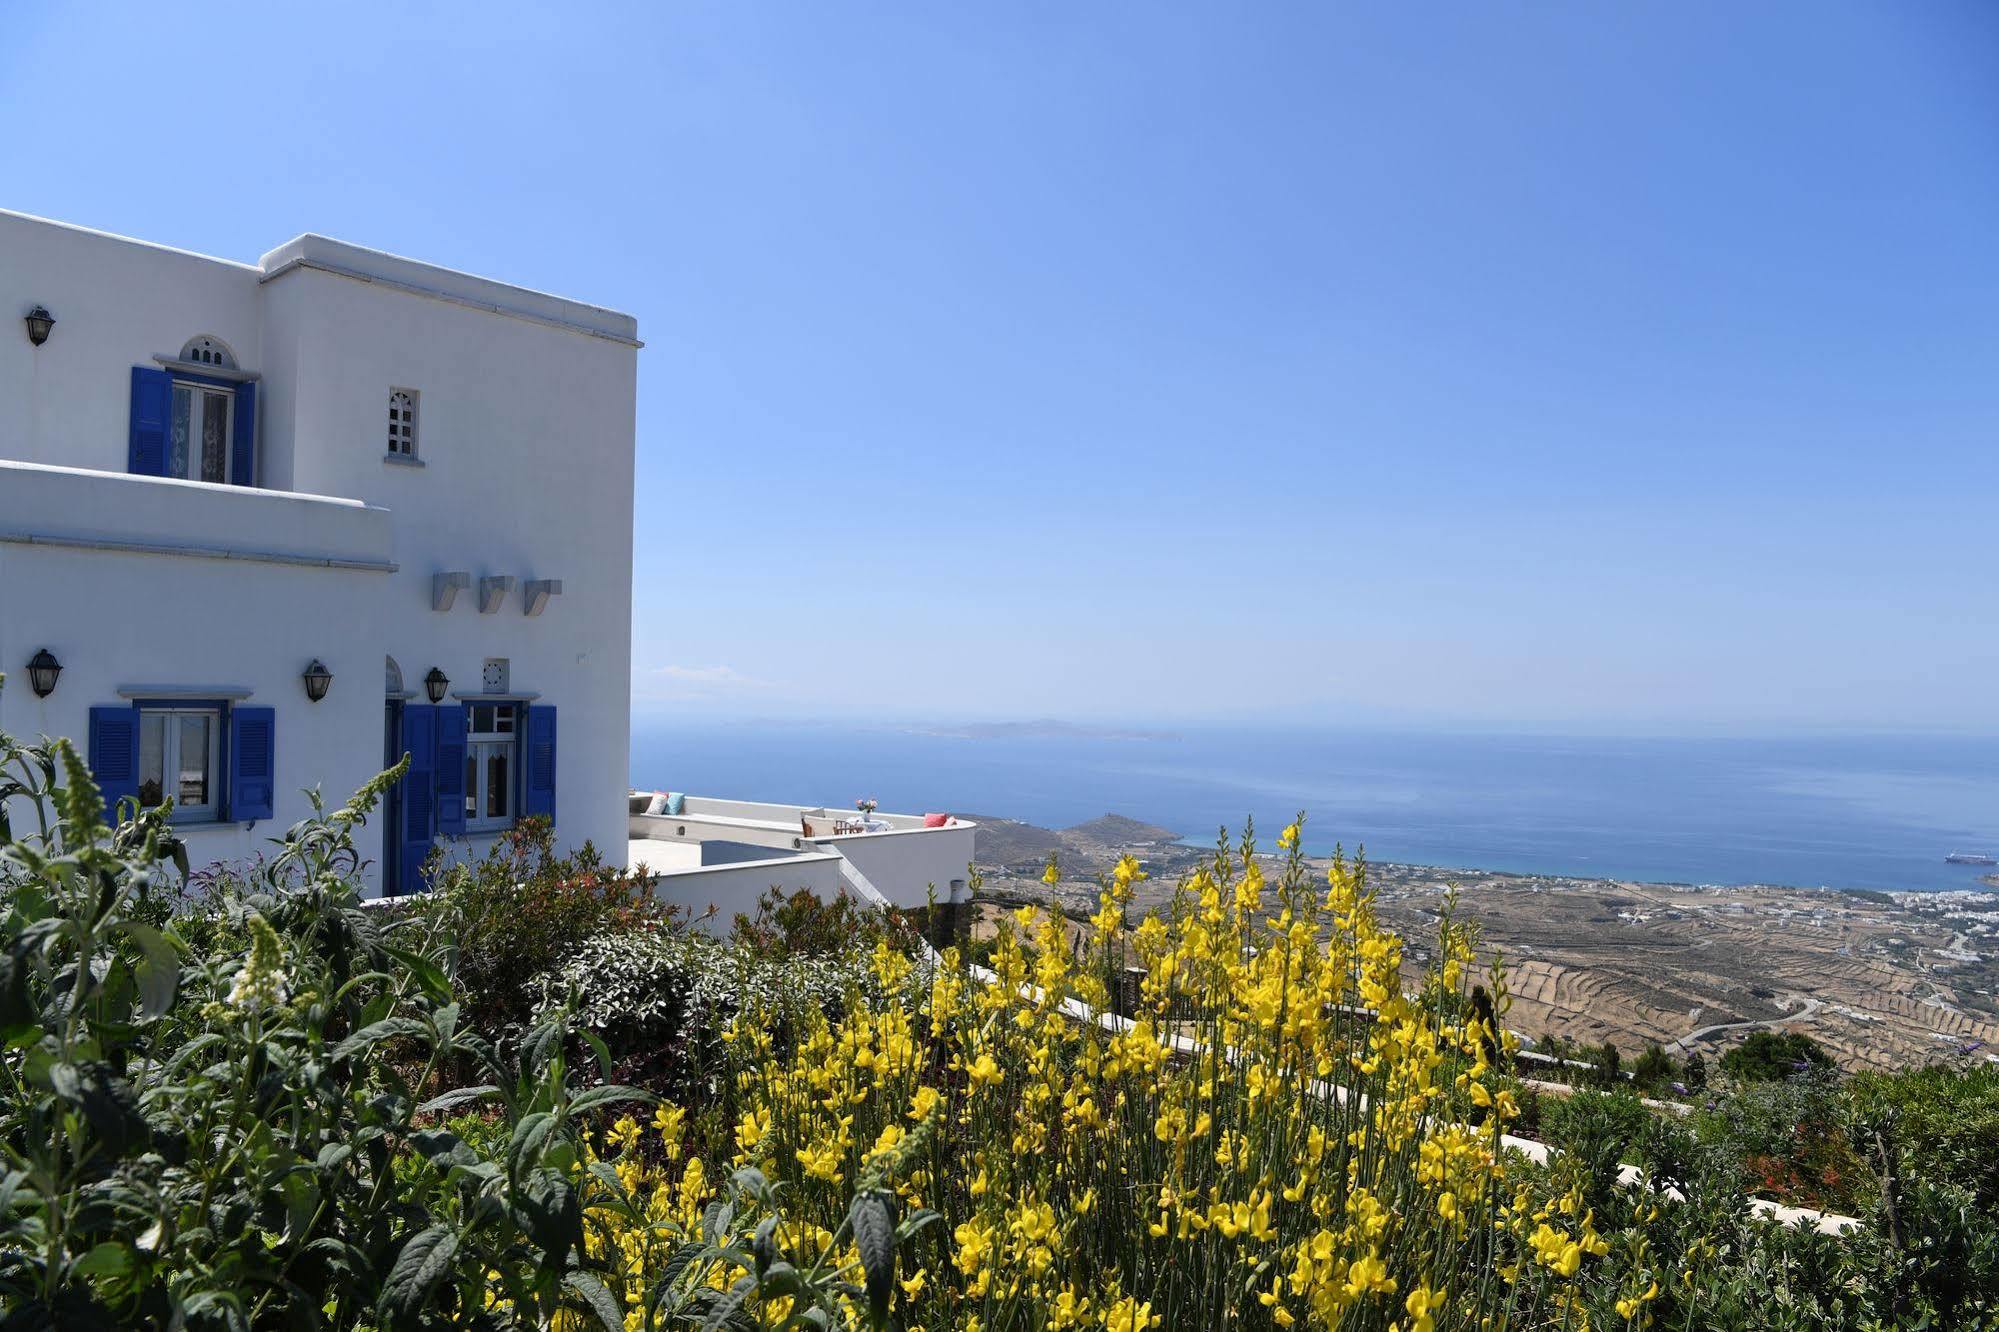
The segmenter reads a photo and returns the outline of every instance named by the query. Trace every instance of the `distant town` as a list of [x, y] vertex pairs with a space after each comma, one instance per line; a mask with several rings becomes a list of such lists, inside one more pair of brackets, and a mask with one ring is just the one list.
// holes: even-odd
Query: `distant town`
[[[1486, 955], [1504, 957], [1513, 1001], [1506, 1023], [1531, 1041], [1613, 1042], [1633, 1053], [1655, 1042], [1677, 1056], [1699, 1049], [1710, 1057], [1760, 1028], [1804, 1030], [1849, 1070], [1897, 1068], [1936, 1062], [1999, 1064], [1999, 891], [1938, 893], [1645, 883], [1379, 863], [1367, 866], [1382, 916], [1409, 941], [1408, 962], [1420, 969], [1444, 894], [1455, 885], [1461, 914], [1480, 923]], [[1140, 911], [1169, 903], [1176, 883], [1213, 852], [1186, 845], [1173, 830], [1112, 814], [1068, 830], [982, 816], [978, 852], [985, 895], [994, 905], [1048, 901], [1076, 919], [1095, 909], [1095, 877], [1126, 852], [1138, 856], [1152, 875], [1137, 901]], [[1060, 858], [1064, 881], [1051, 891], [1039, 878], [1051, 852]]]

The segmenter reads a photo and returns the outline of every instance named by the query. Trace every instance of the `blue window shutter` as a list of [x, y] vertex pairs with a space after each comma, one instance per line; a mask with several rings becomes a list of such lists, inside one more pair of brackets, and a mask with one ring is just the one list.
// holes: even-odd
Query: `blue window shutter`
[[168, 421], [171, 399], [171, 381], [167, 371], [134, 366], [132, 370], [128, 446], [128, 473], [163, 477], [166, 465]]
[[232, 484], [243, 486], [255, 485], [255, 475], [257, 412], [257, 389], [253, 382], [243, 382], [236, 387], [232, 440], [232, 453], [230, 469], [230, 480]]
[[438, 708], [412, 704], [403, 707], [401, 745], [411, 764], [399, 784], [400, 842], [398, 849], [400, 890], [405, 893], [418, 892], [423, 888], [420, 871], [433, 846], [436, 826], [436, 736]]
[[552, 822], [556, 816], [557, 734], [556, 708], [550, 706], [531, 706], [525, 709], [526, 719], [522, 814], [548, 817]]
[[275, 710], [270, 707], [233, 706], [230, 710], [228, 808], [231, 821], [267, 820], [273, 817], [275, 776]]
[[465, 776], [467, 720], [465, 706], [456, 703], [437, 706], [436, 777], [437, 827], [440, 835], [461, 836], [465, 834]]
[[106, 805], [108, 819], [116, 821], [116, 804], [123, 797], [138, 797], [139, 712], [130, 704], [90, 706], [88, 724], [88, 762]]

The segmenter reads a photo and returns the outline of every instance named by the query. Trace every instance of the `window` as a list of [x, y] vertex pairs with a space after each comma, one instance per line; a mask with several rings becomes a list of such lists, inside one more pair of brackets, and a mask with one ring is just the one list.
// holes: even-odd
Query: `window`
[[173, 382], [165, 476], [219, 483], [228, 482], [231, 455], [234, 391], [210, 385], [177, 380]]
[[392, 457], [414, 459], [417, 455], [417, 406], [419, 394], [414, 389], [392, 389], [389, 396], [388, 419], [387, 452]]
[[515, 820], [516, 742], [517, 708], [511, 703], [467, 705], [467, 735], [464, 795], [466, 831], [471, 832], [493, 831], [511, 826]]
[[176, 803], [172, 818], [177, 822], [214, 822], [219, 816], [221, 804], [219, 797], [222, 720], [219, 708], [147, 708], [139, 714], [138, 796], [142, 805], [150, 807], [170, 798]]
[[180, 359], [185, 362], [228, 369], [236, 369], [236, 361], [226, 345], [212, 337], [204, 335], [192, 339], [183, 346]]
[[126, 703], [93, 705], [89, 709], [88, 752], [108, 809], [129, 798], [148, 808], [172, 800], [175, 823], [248, 823], [273, 818], [276, 774], [276, 717], [274, 708], [214, 698], [179, 697], [140, 698]]

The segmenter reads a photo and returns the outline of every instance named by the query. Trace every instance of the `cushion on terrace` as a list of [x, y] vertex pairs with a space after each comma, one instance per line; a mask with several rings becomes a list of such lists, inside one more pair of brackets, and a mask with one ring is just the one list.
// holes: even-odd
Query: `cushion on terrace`
[[938, 828], [946, 826], [951, 822], [951, 816], [943, 813], [929, 813], [924, 816], [924, 828]]

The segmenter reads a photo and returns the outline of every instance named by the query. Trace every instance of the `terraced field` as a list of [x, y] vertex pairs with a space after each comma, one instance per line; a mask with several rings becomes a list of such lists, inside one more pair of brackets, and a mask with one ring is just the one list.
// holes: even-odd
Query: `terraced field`
[[[1760, 1026], [1806, 1030], [1849, 1069], [1898, 1067], [1935, 1061], [1999, 1059], [1999, 894], [1854, 894], [1776, 887], [1693, 887], [1380, 865], [1369, 867], [1383, 913], [1411, 941], [1410, 958], [1418, 967], [1446, 888], [1456, 885], [1460, 910], [1480, 921], [1488, 950], [1505, 957], [1513, 1000], [1507, 1023], [1527, 1036], [1615, 1042], [1632, 1053], [1652, 1042], [1715, 1054]], [[1015, 823], [996, 843], [985, 889], [992, 902], [1052, 901], [1077, 917], [1095, 906], [1094, 876], [1124, 849], [1142, 857], [1153, 874], [1139, 908], [1165, 904], [1176, 881], [1206, 854], [1165, 840], [1161, 829], [1103, 821], [1060, 832]], [[1066, 879], [1053, 893], [1033, 877], [1023, 857], [1061, 853]], [[1127, 827], [1143, 832], [1124, 846], [1118, 834]]]

